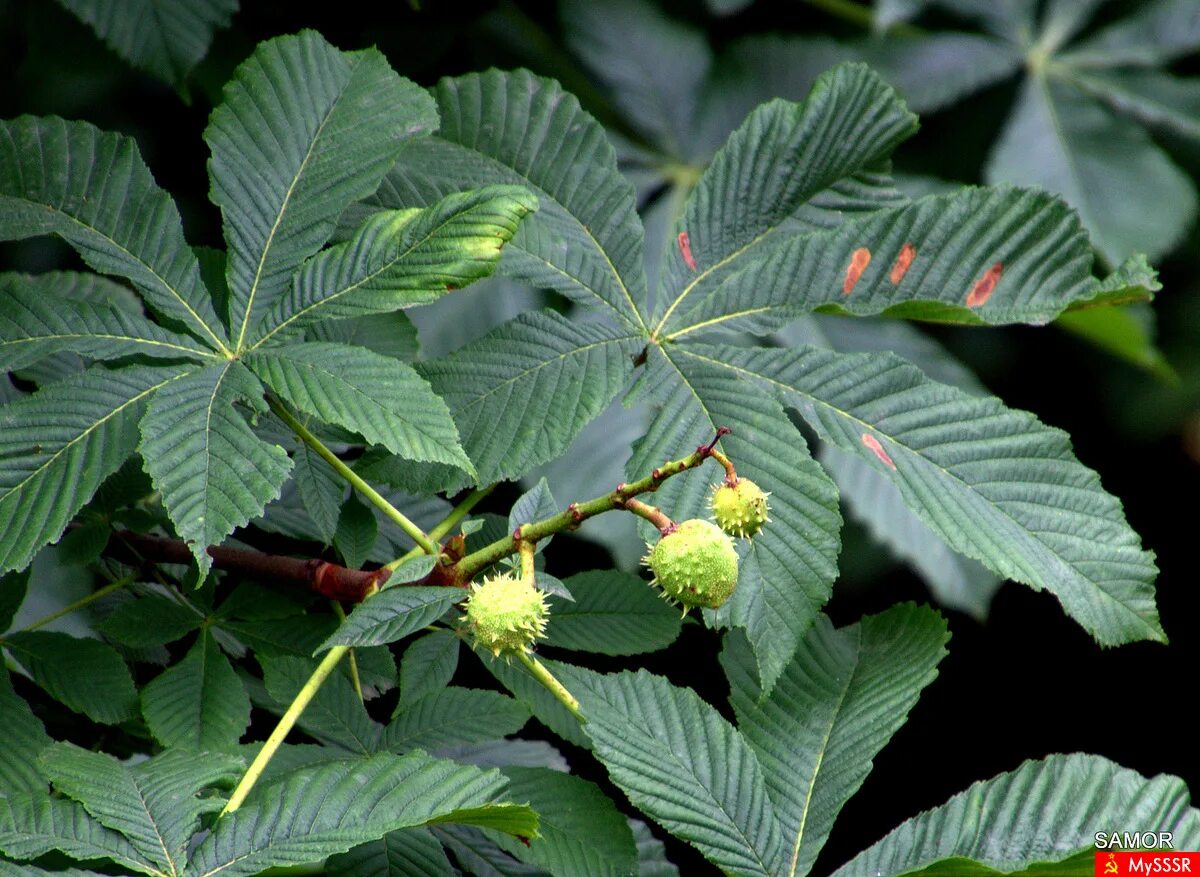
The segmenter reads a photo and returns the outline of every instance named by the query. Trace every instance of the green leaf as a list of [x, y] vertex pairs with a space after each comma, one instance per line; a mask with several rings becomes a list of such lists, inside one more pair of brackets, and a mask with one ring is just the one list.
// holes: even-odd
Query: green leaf
[[873, 538], [888, 548], [892, 554], [909, 564], [920, 574], [940, 604], [969, 614], [981, 622], [986, 619], [992, 598], [1002, 582], [980, 562], [956, 553], [906, 502], [901, 490], [872, 463], [855, 454], [846, 453], [828, 444], [820, 450], [819, 459], [837, 483], [842, 498], [852, 510], [853, 517], [866, 526]]
[[416, 749], [435, 751], [444, 746], [466, 745], [499, 738], [518, 732], [529, 718], [529, 711], [517, 701], [496, 692], [452, 687], [431, 692], [413, 701], [402, 700], [392, 721], [385, 729], [379, 745], [382, 749], [400, 753]]
[[174, 642], [199, 627], [204, 621], [204, 617], [196, 610], [164, 595], [147, 594], [121, 604], [99, 625], [98, 630], [106, 637], [122, 645], [133, 648], [144, 648]]
[[1176, 380], [1175, 371], [1154, 342], [1154, 313], [1147, 307], [1134, 304], [1127, 306], [1107, 306], [1070, 311], [1057, 318], [1055, 325], [1113, 355], [1146, 370], [1167, 381]]
[[212, 565], [206, 548], [219, 543], [235, 529], [261, 514], [267, 502], [277, 497], [292, 465], [284, 449], [258, 439], [234, 404], [246, 401], [254, 412], [266, 411], [261, 386], [252, 373], [239, 362], [233, 361], [195, 371], [156, 394], [141, 424], [142, 440], [138, 450], [180, 537], [187, 541], [203, 575]]
[[[564, 740], [585, 748], [591, 748], [589, 738], [584, 734], [579, 722], [554, 696], [520, 665], [514, 665], [510, 661], [492, 656], [490, 652], [475, 650], [475, 654], [486, 669], [526, 707], [539, 721]], [[572, 669], [567, 665], [547, 659], [540, 659], [550, 672], [561, 678], [560, 673]]]
[[1109, 111], [1068, 84], [1046, 75], [1028, 77], [1012, 116], [992, 151], [986, 170], [988, 181], [1006, 181], [1041, 187], [1062, 194], [1079, 213], [1098, 250], [1114, 265], [1135, 252], [1146, 252], [1152, 259], [1174, 248], [1196, 215], [1198, 193], [1185, 173], [1138, 127], [1115, 118]]
[[[646, 380], [656, 385], [656, 395], [664, 404], [626, 469], [632, 477], [641, 477], [664, 460], [678, 457], [713, 439], [719, 427], [731, 427], [732, 433], [721, 440], [721, 448], [735, 461], [739, 474], [771, 489], [771, 522], [750, 544], [740, 560], [738, 585], [731, 599], [715, 614], [706, 615], [711, 624], [744, 628], [757, 656], [766, 690], [789, 662], [801, 638], [829, 597], [837, 571], [841, 524], [836, 487], [807, 450], [807, 443], [775, 398], [766, 393], [750, 392], [744, 379], [683, 354], [687, 347], [651, 348]], [[658, 488], [657, 501], [671, 510], [674, 518], [709, 517], [710, 490], [724, 474], [717, 465], [685, 478], [673, 478]]]
[[20, 792], [46, 792], [47, 780], [37, 769], [37, 756], [53, 742], [45, 731], [41, 721], [34, 715], [27, 702], [14, 692], [7, 672], [0, 672], [0, 727], [5, 728], [5, 744], [0, 749], [0, 797]]
[[[1040, 191], [1000, 188], [964, 188], [952, 194], [926, 197], [904, 208], [881, 210], [862, 218], [848, 221], [836, 230], [794, 237], [778, 245], [772, 254], [731, 275], [705, 295], [694, 296], [669, 326], [668, 339], [715, 329], [764, 333], [778, 329], [796, 317], [817, 310], [865, 316], [877, 314], [973, 324], [1047, 323], [1072, 306], [1112, 299], [1150, 298], [1159, 287], [1153, 271], [1140, 259], [1132, 260], [1102, 282], [1092, 278], [1092, 248], [1076, 214], [1059, 198]], [[865, 255], [866, 265], [859, 275], [853, 272]]]
[[125, 60], [184, 91], [188, 73], [207, 53], [215, 30], [227, 27], [239, 5], [238, 0], [141, 0], [116, 6], [97, 0], [58, 0], [69, 10], [89, 25], [108, 46]]
[[218, 811], [224, 802], [220, 799], [199, 797], [196, 791], [221, 781], [230, 781], [242, 763], [237, 759], [209, 754], [193, 755], [176, 752], [166, 752], [130, 767], [105, 754], [87, 751], [69, 743], [56, 743], [41, 755], [41, 766], [58, 791], [79, 801], [97, 822], [124, 835], [143, 858], [170, 874], [183, 874], [188, 843], [198, 829], [201, 813]]
[[104, 827], [90, 818], [82, 806], [73, 801], [50, 797], [43, 791], [0, 796], [0, 851], [12, 858], [22, 860], [35, 859], [56, 850], [76, 860], [110, 860], [134, 872], [159, 877], [163, 873], [142, 858], [138, 850], [123, 836]]
[[346, 483], [332, 468], [329, 464], [306, 445], [301, 444], [295, 451], [293, 457], [294, 464], [293, 477], [302, 502], [305, 513], [315, 527], [322, 542], [327, 545], [332, 544], [335, 537], [346, 491]]
[[895, 86], [913, 111], [924, 114], [942, 110], [976, 92], [1007, 78], [1021, 67], [1024, 58], [1011, 44], [982, 35], [950, 32], [939, 32], [915, 36], [890, 35], [887, 39], [869, 41], [855, 47], [861, 49], [856, 54]]
[[430, 132], [438, 121], [428, 94], [393, 72], [383, 55], [375, 49], [341, 53], [312, 30], [263, 42], [225, 85], [223, 103], [213, 113], [204, 135], [213, 153], [209, 164], [213, 202], [222, 209], [228, 248], [229, 322], [236, 349], [250, 340], [249, 329], [286, 294], [296, 267], [327, 241], [343, 208], [372, 193], [407, 139]]
[[1168, 73], [1152, 70], [1094, 70], [1086, 69], [1068, 69], [1067, 75], [1074, 84], [1087, 93], [1103, 101], [1113, 109], [1148, 126], [1195, 139], [1200, 138], [1200, 81], [1195, 78], [1181, 78]]
[[211, 352], [190, 337], [165, 331], [140, 315], [107, 303], [73, 299], [58, 295], [54, 284], [16, 275], [0, 276], [0, 370], [14, 371], [52, 354], [68, 351], [95, 359], [110, 359], [139, 354], [150, 357], [172, 359], [184, 358], [197, 359], [212, 356]]
[[151, 394], [186, 374], [181, 369], [140, 367], [112, 370], [96, 367], [0, 407], [0, 570], [25, 568], [41, 546], [58, 538], [77, 511], [88, 501], [104, 479], [117, 470], [136, 448], [138, 437], [138, 421]]
[[737, 716], [739, 730], [758, 757], [784, 839], [784, 857], [777, 862], [775, 873], [791, 876], [808, 874], [844, 805], [865, 780], [876, 756], [906, 719], [923, 688], [933, 680], [948, 637], [945, 621], [932, 610], [906, 604], [838, 630], [823, 616], [808, 633], [796, 656], [767, 696], [758, 686], [754, 658], [742, 637], [728, 637], [721, 659], [730, 682], [730, 700]]
[[401, 586], [384, 590], [358, 605], [344, 622], [316, 651], [322, 651], [340, 645], [356, 647], [380, 645], [396, 641], [430, 624], [444, 614], [455, 603], [465, 598], [463, 592], [456, 588], [420, 586]]
[[[543, 477], [537, 483], [518, 498], [510, 510], [508, 524], [510, 532], [515, 531], [518, 527], [558, 514], [559, 508], [546, 481]], [[551, 537], [536, 542], [535, 551], [539, 554], [550, 541]]]
[[0, 576], [0, 633], [7, 631], [11, 626], [14, 617], [19, 610], [26, 597], [29, 578], [29, 571], [7, 573]]
[[326, 862], [325, 873], [329, 877], [455, 877], [456, 872], [447, 858], [440, 842], [426, 828], [410, 828], [388, 833], [380, 840], [361, 845], [347, 853], [333, 856]]
[[98, 872], [81, 870], [73, 868], [59, 869], [52, 871], [36, 868], [27, 864], [17, 864], [4, 860], [0, 860], [0, 877], [105, 877]]
[[484, 771], [415, 753], [400, 757], [384, 752], [366, 759], [337, 762], [297, 771], [255, 796], [246, 806], [219, 819], [211, 835], [197, 847], [188, 870], [189, 877], [243, 877], [273, 866], [309, 863], [345, 851], [399, 829], [431, 824], [456, 823], [492, 826], [529, 837], [536, 834], [536, 817], [528, 807], [491, 803], [504, 786], [504, 779], [497, 771]]
[[769, 251], [784, 231], [813, 230], [838, 224], [845, 214], [887, 205], [869, 193], [859, 200], [840, 190], [838, 184], [860, 172], [872, 170], [902, 141], [916, 132], [916, 120], [892, 89], [863, 64], [841, 65], [820, 77], [803, 104], [774, 100], [757, 108], [727, 141], [692, 192], [675, 229], [689, 245], [668, 251], [661, 282], [667, 307], [655, 330], [660, 332], [686, 300], [703, 296], [730, 272]]
[[573, 575], [565, 583], [575, 599], [573, 602], [554, 597], [550, 598], [551, 611], [546, 633], [546, 644], [568, 649], [612, 655], [629, 655], [655, 651], [668, 647], [678, 636], [682, 626], [679, 612], [665, 601], [640, 577], [616, 571], [597, 570]]
[[458, 664], [460, 640], [452, 631], [434, 630], [415, 639], [405, 650], [401, 659], [399, 680], [401, 703], [410, 703], [427, 694], [443, 689], [450, 683]]
[[1091, 66], [1160, 66], [1171, 62], [1200, 46], [1200, 11], [1188, 0], [1154, 0], [1140, 5], [1133, 14], [1103, 28], [1062, 54], [1062, 58], [1076, 64]]
[[98, 723], [114, 724], [131, 717], [137, 709], [137, 697], [129, 671], [119, 655], [112, 648], [92, 639], [80, 639], [58, 632], [33, 631], [14, 633], [6, 637], [3, 644], [12, 656], [49, 695], [71, 709], [84, 714]]
[[500, 838], [500, 845], [521, 861], [542, 867], [554, 874], [606, 877], [625, 877], [635, 871], [637, 850], [628, 823], [609, 798], [594, 783], [547, 768], [507, 767], [502, 771], [509, 780], [507, 796], [514, 800], [527, 802], [539, 814], [538, 837], [526, 847], [516, 840]]
[[954, 550], [979, 560], [1000, 575], [1055, 594], [1064, 607], [1102, 646], [1145, 639], [1165, 641], [1154, 600], [1155, 564], [1125, 520], [1119, 501], [1101, 489], [1097, 475], [1076, 461], [1065, 433], [1043, 426], [1031, 414], [1007, 409], [996, 398], [977, 398], [928, 380], [915, 368], [888, 354], [845, 355], [809, 348], [785, 351], [692, 346], [676, 356], [730, 372], [796, 409], [824, 440], [867, 461], [896, 484], [907, 502]]
[[520, 862], [510, 856], [479, 829], [456, 826], [445, 826], [433, 828], [433, 833], [453, 855], [459, 864], [475, 877], [550, 877], [546, 871]]
[[351, 569], [359, 569], [370, 553], [378, 536], [378, 528], [376, 520], [371, 511], [352, 493], [343, 505], [334, 538], [334, 545], [347, 567]]
[[480, 484], [515, 477], [561, 454], [587, 422], [600, 413], [624, 386], [633, 369], [632, 355], [636, 352], [637, 336], [600, 322], [575, 322], [549, 310], [521, 315], [445, 358], [420, 363], [418, 370], [450, 407], [467, 453], [476, 465]]
[[[300, 728], [315, 738], [356, 754], [366, 754], [376, 751], [382, 727], [371, 719], [348, 679], [343, 674], [334, 674], [323, 683], [297, 722]], [[317, 664], [309, 659], [289, 656], [266, 656], [259, 653], [258, 659], [264, 670], [264, 683], [268, 694], [282, 710], [291, 703], [311, 676]]]
[[256, 348], [282, 333], [328, 319], [341, 319], [390, 312], [434, 301], [449, 292], [492, 274], [503, 249], [528, 214], [537, 208], [537, 201], [526, 190], [513, 186], [489, 186], [470, 192], [449, 194], [423, 210], [386, 210], [369, 215], [350, 240], [323, 251], [302, 265], [290, 294], [280, 300], [254, 331]]
[[225, 349], [226, 336], [200, 277], [198, 261], [184, 240], [178, 210], [169, 196], [157, 187], [132, 138], [104, 132], [85, 122], [68, 122], [55, 118], [25, 117], [0, 123], [0, 239], [13, 240], [49, 234], [59, 235], [76, 249], [87, 264], [98, 271], [128, 278], [143, 295], [148, 306], [159, 315], [174, 320], [218, 351]]
[[330, 342], [363, 347], [381, 355], [407, 361], [416, 359], [420, 350], [417, 328], [404, 312], [394, 311], [338, 320], [326, 320], [313, 324], [306, 332], [306, 340]]
[[146, 685], [141, 692], [142, 713], [151, 732], [161, 745], [192, 751], [228, 751], [236, 745], [250, 722], [250, 701], [241, 681], [207, 629], [202, 632], [185, 657]]
[[663, 843], [652, 834], [648, 825], [640, 820], [630, 818], [629, 823], [633, 833], [638, 853], [637, 877], [679, 877], [679, 870], [668, 860]]
[[539, 287], [554, 289], [570, 297], [602, 307], [629, 330], [641, 327], [646, 299], [642, 230], [631, 185], [619, 174], [613, 149], [603, 129], [559, 84], [524, 71], [493, 71], [442, 80], [434, 90], [442, 125], [435, 136], [408, 143], [375, 198], [386, 207], [426, 206], [463, 187], [496, 184], [522, 185], [538, 197], [538, 212], [522, 223], [507, 250], [499, 272]]
[[1200, 842], [1200, 812], [1188, 806], [1187, 786], [1178, 777], [1162, 775], [1149, 779], [1094, 754], [1053, 755], [1041, 761], [1027, 761], [1017, 769], [977, 783], [941, 805], [906, 822], [835, 872], [834, 877], [889, 877], [904, 875], [961, 875], [965, 877], [1016, 873], [1048, 873], [1052, 865], [1086, 853], [1078, 873], [1091, 869], [1097, 827], [1136, 825], [1140, 831], [1171, 831], [1176, 849], [1196, 849]]
[[247, 356], [246, 361], [259, 377], [284, 399], [304, 412], [362, 434], [370, 443], [382, 445], [395, 454], [411, 460], [448, 463], [472, 472], [471, 464], [458, 443], [458, 433], [445, 405], [411, 366], [358, 347], [320, 342], [307, 342], [302, 344], [265, 348]]
[[655, 6], [630, 0], [611, 1], [603, 8], [583, 0], [571, 0], [560, 7], [568, 44], [594, 77], [605, 86], [623, 117], [651, 142], [672, 155], [688, 159], [695, 148], [691, 136], [699, 110], [698, 101], [712, 61], [704, 31], [683, 25], [662, 14]]
[[631, 802], [673, 834], [690, 843], [722, 870], [743, 875], [774, 875], [784, 853], [780, 829], [767, 794], [764, 773], [753, 751], [730, 724], [691, 690], [672, 687], [666, 679], [642, 671], [604, 676], [574, 667], [563, 681], [578, 699], [586, 720], [584, 729], [614, 783], [629, 796]]

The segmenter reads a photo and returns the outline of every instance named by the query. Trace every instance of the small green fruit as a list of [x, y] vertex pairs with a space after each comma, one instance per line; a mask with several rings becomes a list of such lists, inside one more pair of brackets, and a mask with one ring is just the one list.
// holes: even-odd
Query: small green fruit
[[711, 506], [715, 520], [723, 531], [733, 536], [741, 538], [751, 538], [758, 533], [768, 520], [769, 505], [767, 500], [768, 494], [752, 481], [745, 478], [739, 478], [734, 486], [724, 482], [715, 488], [711, 501]]
[[548, 608], [545, 595], [531, 584], [513, 575], [499, 575], [485, 578], [482, 584], [471, 583], [471, 593], [466, 603], [464, 620], [470, 628], [476, 643], [496, 654], [528, 651], [535, 640], [543, 637], [548, 616]]
[[682, 523], [672, 532], [664, 536], [652, 548], [644, 560], [654, 573], [656, 582], [663, 590], [664, 597], [683, 605], [685, 613], [691, 607], [718, 608], [729, 598], [736, 586], [738, 573], [738, 558], [731, 539], [711, 522], [692, 518]]

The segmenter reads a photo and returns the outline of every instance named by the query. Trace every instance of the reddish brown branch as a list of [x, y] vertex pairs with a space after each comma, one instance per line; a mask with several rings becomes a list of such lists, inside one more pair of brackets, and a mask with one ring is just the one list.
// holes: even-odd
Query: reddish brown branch
[[[246, 549], [214, 546], [207, 549], [215, 568], [306, 587], [328, 598], [346, 602], [359, 602], [386, 580], [389, 574], [387, 570], [355, 570], [315, 558], [306, 559], [268, 554]], [[141, 534], [126, 530], [116, 530], [104, 553], [133, 565], [160, 563], [190, 564], [193, 560], [190, 548], [181, 540]]]

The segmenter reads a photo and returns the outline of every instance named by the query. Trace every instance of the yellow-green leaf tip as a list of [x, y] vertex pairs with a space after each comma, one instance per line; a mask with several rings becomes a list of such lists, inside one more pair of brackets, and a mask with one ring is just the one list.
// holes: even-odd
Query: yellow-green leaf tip
[[471, 593], [465, 605], [464, 620], [476, 643], [496, 655], [528, 651], [535, 641], [543, 637], [549, 613], [545, 594], [529, 583], [516, 576], [504, 574], [493, 577], [485, 577], [482, 583], [471, 583]]
[[718, 526], [726, 533], [735, 537], [749, 539], [756, 535], [769, 520], [768, 515], [769, 510], [768, 495], [757, 484], [747, 478], [739, 478], [735, 484], [722, 483], [715, 488], [711, 500], [711, 506], [714, 518]]
[[692, 607], [716, 608], [725, 603], [735, 590], [738, 574], [738, 557], [730, 537], [711, 522], [692, 518], [680, 524], [675, 530], [661, 538], [644, 560], [655, 575], [654, 582], [662, 588], [664, 597], [684, 607], [684, 611]]

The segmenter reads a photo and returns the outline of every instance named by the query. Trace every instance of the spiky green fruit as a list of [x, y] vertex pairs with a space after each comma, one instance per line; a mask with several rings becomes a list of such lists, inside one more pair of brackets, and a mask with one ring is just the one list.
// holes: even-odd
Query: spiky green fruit
[[718, 608], [731, 596], [737, 583], [738, 557], [730, 537], [706, 520], [692, 519], [683, 522], [672, 532], [662, 537], [651, 549], [644, 561], [654, 573], [654, 581], [662, 588], [664, 597], [683, 605], [685, 613], [691, 607]]
[[485, 578], [482, 583], [470, 584], [471, 593], [466, 603], [464, 619], [478, 645], [491, 651], [495, 655], [527, 651], [536, 639], [543, 637], [548, 616], [548, 607], [545, 594], [529, 583], [513, 575], [504, 574]]
[[715, 488], [711, 500], [711, 506], [715, 520], [722, 530], [732, 536], [749, 539], [758, 533], [769, 519], [768, 493], [764, 492], [757, 484], [747, 478], [739, 478], [732, 487], [725, 481]]

